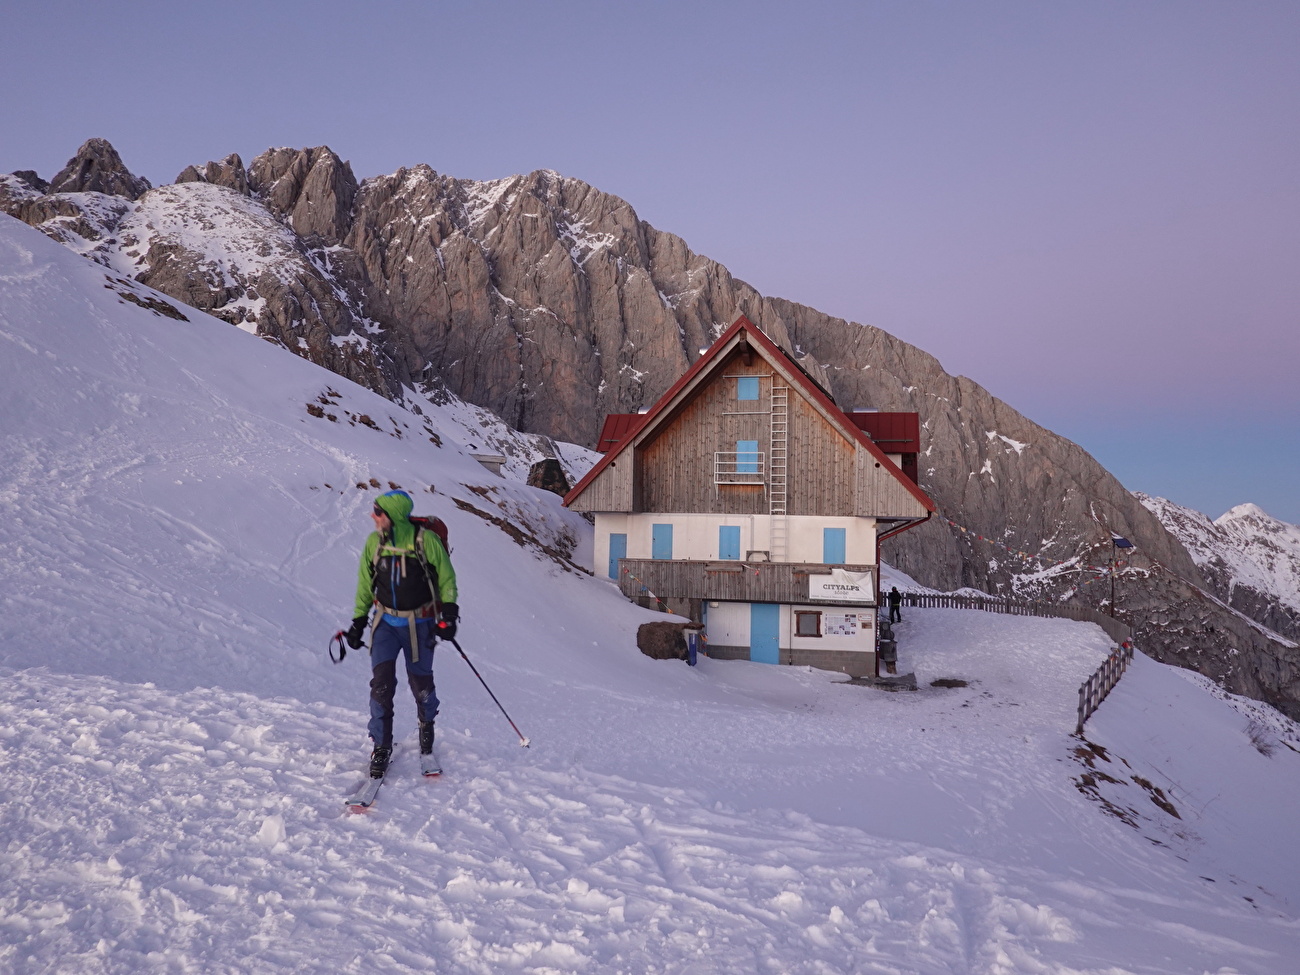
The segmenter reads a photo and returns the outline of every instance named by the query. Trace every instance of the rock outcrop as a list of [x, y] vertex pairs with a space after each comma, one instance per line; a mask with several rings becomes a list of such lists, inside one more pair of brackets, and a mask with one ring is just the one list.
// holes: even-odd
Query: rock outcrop
[[562, 497], [568, 494], [571, 489], [570, 481], [566, 476], [560, 460], [555, 458], [547, 458], [537, 462], [531, 466], [527, 480], [529, 486], [552, 492]]
[[593, 445], [606, 412], [632, 412], [655, 401], [734, 317], [743, 312], [824, 381], [842, 406], [918, 411], [924, 424], [920, 484], [939, 503], [940, 515], [886, 543], [883, 556], [926, 584], [1108, 606], [1111, 531], [1136, 541], [1138, 554], [1120, 569], [1117, 613], [1132, 620], [1144, 650], [1212, 675], [1229, 688], [1300, 712], [1300, 651], [1217, 598], [1183, 543], [1083, 449], [1032, 422], [967, 378], [948, 375], [934, 357], [874, 327], [844, 321], [787, 300], [765, 297], [675, 237], [639, 220], [629, 203], [547, 170], [486, 182], [455, 179], [423, 165], [357, 183], [348, 164], [327, 148], [267, 150], [248, 167], [243, 197], [238, 156], [184, 171], [185, 182], [140, 196], [93, 197], [40, 192], [26, 176], [0, 180], [0, 207], [104, 263], [125, 267], [155, 288], [258, 333], [390, 397], [455, 395], [496, 412], [518, 430]]
[[269, 150], [255, 159], [248, 174], [248, 183], [255, 194], [302, 238], [317, 237], [327, 245], [335, 245], [341, 242], [351, 223], [353, 200], [357, 192], [357, 183], [349, 164], [343, 161], [326, 146], [307, 150], [277, 149]]
[[244, 196], [251, 196], [248, 175], [241, 158], [238, 154], [231, 154], [219, 162], [210, 161], [201, 169], [192, 165], [181, 172], [174, 181], [178, 184], [192, 182], [203, 182], [228, 188]]
[[49, 183], [39, 177], [39, 176], [34, 170], [19, 170], [12, 174], [20, 184], [32, 191], [39, 194], [44, 194], [49, 192], [50, 188]]
[[149, 180], [131, 174], [112, 145], [104, 139], [92, 138], [83, 144], [75, 155], [50, 183], [49, 193], [70, 193], [93, 192], [136, 200], [151, 188]]

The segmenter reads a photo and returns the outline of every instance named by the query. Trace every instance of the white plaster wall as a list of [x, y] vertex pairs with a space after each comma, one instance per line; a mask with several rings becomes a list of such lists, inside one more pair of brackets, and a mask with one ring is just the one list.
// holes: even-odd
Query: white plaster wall
[[[857, 607], [837, 607], [783, 604], [780, 608], [780, 647], [784, 649], [807, 649], [872, 653], [875, 649], [875, 613], [873, 609]], [[721, 646], [737, 646], [746, 647], [750, 645], [751, 604], [747, 602], [719, 602], [706, 602], [706, 635], [709, 643]], [[820, 637], [799, 637], [794, 635], [795, 611], [821, 611], [824, 634], [828, 626], [827, 616], [843, 617], [852, 614], [858, 618], [857, 633], [851, 636], [837, 635], [824, 635]]]
[[[649, 559], [652, 552], [652, 525], [673, 524], [673, 559], [718, 560], [719, 527], [726, 525], [740, 527], [740, 549], [742, 560], [751, 551], [771, 551], [771, 517], [766, 515], [730, 515], [679, 513], [596, 514], [594, 538], [593, 564], [600, 572], [609, 562], [609, 534], [620, 532], [628, 535], [628, 558]], [[870, 518], [789, 516], [787, 520], [788, 534], [788, 561], [819, 563], [823, 557], [823, 528], [841, 527], [846, 529], [846, 561], [851, 564], [875, 564], [876, 521]]]
[[[652, 525], [657, 524], [673, 524], [673, 558], [691, 560], [718, 560], [719, 528], [724, 525], [735, 526], [741, 529], [741, 556], [754, 547], [750, 543], [755, 535], [754, 521], [761, 516], [672, 513], [640, 513], [624, 516], [623, 527], [609, 529], [613, 531], [627, 530], [628, 538], [628, 557], [646, 559], [652, 556]], [[608, 558], [608, 531], [603, 540], [606, 562]], [[763, 527], [763, 549], [767, 548], [766, 523]], [[599, 519], [597, 529], [598, 536], [601, 529]]]
[[788, 561], [819, 563], [823, 558], [823, 528], [844, 528], [846, 532], [846, 550], [845, 555], [847, 563], [867, 565], [875, 564], [876, 521], [872, 518], [791, 516], [788, 520], [789, 526]]

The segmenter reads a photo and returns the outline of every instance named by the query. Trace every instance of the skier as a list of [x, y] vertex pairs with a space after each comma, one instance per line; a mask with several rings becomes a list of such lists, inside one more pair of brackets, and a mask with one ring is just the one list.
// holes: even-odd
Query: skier
[[901, 612], [900, 610], [902, 597], [900, 592], [896, 586], [893, 586], [887, 596], [889, 609], [889, 623], [901, 622]]
[[369, 735], [374, 744], [370, 765], [371, 778], [383, 779], [391, 754], [397, 655], [405, 657], [408, 681], [416, 702], [421, 755], [431, 755], [434, 741], [434, 721], [439, 709], [432, 670], [434, 648], [438, 638], [454, 639], [459, 616], [457, 580], [446, 549], [434, 530], [419, 529], [409, 520], [414, 503], [406, 491], [394, 490], [378, 496], [371, 511], [375, 529], [367, 538], [359, 564], [354, 618], [345, 638], [352, 649], [362, 648], [372, 603], [377, 613], [372, 634]]

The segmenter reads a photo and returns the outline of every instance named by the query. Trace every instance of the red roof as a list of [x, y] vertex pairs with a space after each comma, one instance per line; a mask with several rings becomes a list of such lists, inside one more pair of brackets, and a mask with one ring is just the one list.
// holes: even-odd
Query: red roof
[[[747, 339], [767, 353], [768, 358], [785, 362], [789, 368], [793, 382], [801, 388], [807, 398], [820, 406], [844, 432], [866, 448], [882, 466], [889, 470], [929, 512], [937, 510], [934, 502], [890, 461], [880, 447], [838, 407], [826, 392], [783, 350], [742, 314], [688, 370], [667, 390], [646, 414], [613, 416], [630, 416], [633, 421], [622, 433], [622, 437], [569, 492], [563, 503], [567, 505], [577, 498], [640, 434], [648, 425], [653, 424], [678, 393], [717, 360], [721, 352], [738, 332], [745, 331]], [[606, 419], [606, 429], [610, 423], [611, 417]]]
[[920, 431], [919, 414], [915, 412], [863, 412], [855, 411], [847, 415], [854, 425], [865, 432], [884, 451], [891, 454], [920, 453]]
[[641, 414], [607, 414], [596, 447], [599, 452], [605, 453], [612, 449], [626, 437], [627, 433], [639, 420]]

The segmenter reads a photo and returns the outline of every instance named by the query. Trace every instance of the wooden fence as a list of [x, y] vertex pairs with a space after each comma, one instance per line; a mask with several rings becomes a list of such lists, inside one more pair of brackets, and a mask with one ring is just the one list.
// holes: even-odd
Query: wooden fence
[[1064, 618], [1098, 624], [1117, 644], [1132, 640], [1132, 632], [1129, 626], [1109, 616], [1089, 608], [1070, 604], [1054, 604], [1033, 602], [1002, 597], [976, 596], [940, 593], [936, 594], [902, 593], [904, 605], [926, 608], [946, 608], [973, 609], [1010, 615]]
[[1048, 604], [997, 597], [939, 594], [902, 593], [904, 604], [922, 608], [946, 608], [973, 609], [1010, 615], [1064, 618], [1097, 624], [1119, 645], [1091, 677], [1080, 686], [1076, 734], [1082, 734], [1084, 724], [1122, 676], [1133, 656], [1132, 631], [1129, 626], [1090, 608], [1067, 604]]
[[1122, 676], [1133, 656], [1133, 648], [1131, 642], [1124, 642], [1107, 658], [1093, 675], [1080, 686], [1076, 734], [1082, 734], [1085, 722], [1097, 708]]

